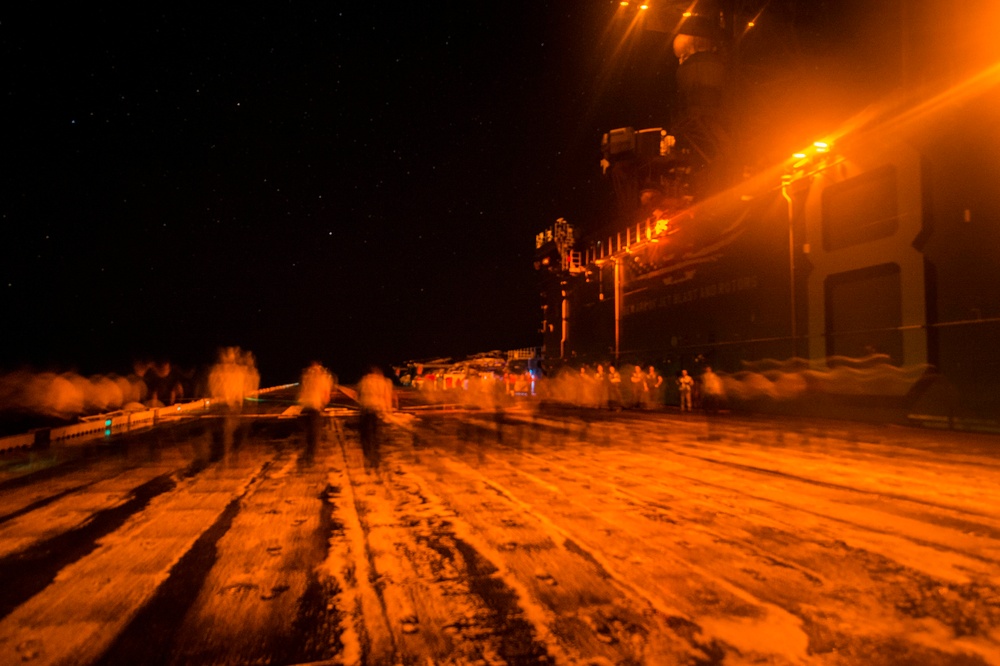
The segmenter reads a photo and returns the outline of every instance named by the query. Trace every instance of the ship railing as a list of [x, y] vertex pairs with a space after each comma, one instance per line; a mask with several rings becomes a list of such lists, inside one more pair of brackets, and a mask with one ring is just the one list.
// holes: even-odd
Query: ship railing
[[[109, 438], [113, 436], [151, 427], [167, 421], [174, 421], [183, 417], [199, 415], [209, 410], [213, 401], [209, 399], [200, 399], [192, 401], [134, 411], [117, 410], [112, 412], [81, 417], [79, 422], [63, 426], [35, 429], [27, 433], [0, 437], [0, 452], [22, 448], [40, 447], [59, 442], [88, 441], [97, 438]], [[249, 395], [256, 396], [295, 386], [295, 383], [259, 389]]]
[[528, 360], [540, 357], [539, 356], [539, 347], [529, 347], [527, 348], [523, 348], [507, 351], [507, 361], [516, 360]]

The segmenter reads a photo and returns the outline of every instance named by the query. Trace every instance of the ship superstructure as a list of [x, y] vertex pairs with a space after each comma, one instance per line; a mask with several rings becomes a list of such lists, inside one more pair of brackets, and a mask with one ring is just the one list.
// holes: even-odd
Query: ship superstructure
[[[619, 204], [619, 217], [594, 224], [589, 232], [536, 237], [536, 267], [542, 270], [543, 346], [549, 363], [655, 363], [667, 375], [710, 365], [728, 373], [745, 402], [823, 395], [871, 406], [873, 399], [913, 418], [940, 419], [960, 414], [989, 420], [1000, 415], [1000, 290], [1000, 200], [995, 189], [1000, 171], [1000, 52], [977, 26], [1000, 12], [986, 3], [975, 3], [957, 18], [945, 2], [915, 8], [905, 3], [887, 3], [878, 13], [887, 23], [868, 38], [885, 38], [877, 52], [893, 60], [894, 81], [864, 81], [865, 94], [851, 97], [853, 112], [819, 136], [793, 144], [800, 118], [824, 114], [821, 100], [806, 95], [790, 117], [787, 96], [776, 98], [772, 109], [748, 92], [744, 110], [733, 112], [731, 96], [747, 89], [748, 66], [740, 65], [732, 2], [728, 10], [682, 18], [674, 42], [679, 58], [680, 112], [661, 127], [612, 129], [602, 137], [603, 168]], [[759, 43], [752, 57], [764, 62]], [[830, 30], [849, 24], [846, 15]], [[755, 129], [750, 137], [735, 124]], [[770, 139], [761, 132], [772, 121]], [[766, 11], [753, 20], [766, 22]]]

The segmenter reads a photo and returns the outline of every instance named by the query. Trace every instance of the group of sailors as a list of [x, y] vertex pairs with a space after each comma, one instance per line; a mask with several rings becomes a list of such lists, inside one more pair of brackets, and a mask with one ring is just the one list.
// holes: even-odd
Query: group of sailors
[[451, 390], [441, 389], [440, 376], [432, 372], [421, 376], [413, 384], [426, 394], [454, 395], [455, 391], [461, 394], [461, 402], [478, 404], [482, 407], [492, 407], [498, 402], [520, 396], [534, 397], [546, 401], [589, 408], [654, 410], [664, 407], [668, 401], [686, 411], [703, 408], [709, 411], [717, 411], [724, 403], [724, 383], [707, 365], [697, 378], [684, 369], [672, 377], [665, 377], [652, 365], [630, 364], [620, 368], [611, 363], [600, 363], [593, 366], [567, 367], [543, 377], [536, 377], [529, 371], [496, 373], [469, 371], [449, 384]]
[[[490, 382], [473, 373], [462, 385], [463, 393], [494, 395], [494, 407], [502, 414], [503, 394], [538, 383], [537, 391], [528, 391], [545, 400], [587, 408], [616, 410], [629, 409], [655, 410], [664, 406], [668, 391], [668, 380], [653, 366], [631, 365], [623, 374], [616, 365], [600, 363], [593, 367], [585, 365], [575, 369], [567, 367], [549, 377], [538, 379], [528, 372], [494, 376]], [[212, 367], [208, 380], [210, 395], [216, 403], [221, 403], [223, 415], [218, 432], [214, 434], [212, 460], [226, 457], [239, 448], [243, 434], [239, 418], [244, 399], [256, 393], [260, 381], [253, 355], [236, 347], [220, 349], [218, 362]], [[359, 433], [366, 466], [377, 467], [379, 458], [380, 420], [397, 408], [393, 382], [377, 368], [372, 368], [357, 385], [357, 391], [342, 389], [357, 400], [359, 410]], [[298, 400], [305, 426], [306, 459], [312, 459], [321, 435], [323, 411], [338, 389], [337, 376], [315, 361], [302, 372]], [[689, 411], [698, 406], [712, 412], [720, 407], [724, 398], [723, 382], [707, 366], [697, 380], [682, 369], [671, 382], [679, 394], [681, 411]], [[518, 379], [526, 386], [518, 386]]]
[[[645, 367], [634, 365], [622, 372], [616, 365], [599, 363], [593, 369], [585, 365], [576, 370], [564, 369], [545, 383], [543, 397], [561, 403], [590, 408], [606, 408], [611, 410], [634, 409], [658, 409], [664, 407], [668, 394], [668, 381], [652, 364]], [[691, 411], [697, 406], [710, 410], [716, 410], [721, 406], [724, 393], [722, 381], [708, 366], [697, 380], [685, 370], [681, 370], [673, 380], [673, 386], [679, 396], [680, 411]]]

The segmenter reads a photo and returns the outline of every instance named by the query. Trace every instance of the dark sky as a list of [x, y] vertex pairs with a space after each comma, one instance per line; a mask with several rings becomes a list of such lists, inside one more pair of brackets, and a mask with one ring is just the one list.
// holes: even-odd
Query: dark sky
[[208, 4], [196, 15], [167, 5], [109, 9], [79, 6], [1, 20], [4, 55], [4, 141], [2, 304], [6, 329], [0, 369], [24, 363], [90, 372], [122, 371], [133, 356], [149, 356], [188, 362], [208, 361], [218, 345], [235, 344], [256, 352], [266, 382], [292, 378], [312, 357], [349, 374], [361, 361], [387, 362], [537, 344], [538, 302], [532, 265], [533, 236], [558, 218], [590, 214], [607, 185], [600, 180], [598, 145], [605, 118], [596, 109], [593, 78], [609, 3], [560, 2], [484, 3], [280, 3], [226, 11]]
[[85, 372], [125, 372], [134, 357], [151, 357], [189, 364], [209, 362], [220, 345], [239, 345], [256, 353], [265, 384], [291, 380], [313, 358], [349, 377], [363, 364], [536, 345], [540, 307], [532, 261], [534, 235], [563, 216], [583, 230], [605, 223], [611, 192], [598, 167], [600, 133], [621, 125], [654, 126], [668, 122], [674, 67], [668, 36], [650, 32], [621, 49], [612, 20], [619, 3], [606, 0], [516, 0], [492, 3], [272, 3], [231, 11], [206, 4], [198, 14], [168, 5], [107, 8], [77, 5], [51, 11], [33, 3], [0, 20], [4, 111], [0, 309], [4, 318], [0, 370], [31, 366]]

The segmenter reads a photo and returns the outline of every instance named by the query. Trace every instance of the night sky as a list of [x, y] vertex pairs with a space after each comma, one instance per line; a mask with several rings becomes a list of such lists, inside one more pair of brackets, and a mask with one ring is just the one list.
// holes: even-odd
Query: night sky
[[232, 11], [205, 5], [198, 14], [166, 5], [117, 8], [74, 6], [50, 12], [32, 3], [15, 18], [1, 18], [4, 111], [0, 309], [4, 316], [0, 372], [24, 367], [94, 373], [127, 372], [135, 358], [160, 359], [191, 366], [210, 362], [221, 345], [238, 345], [256, 354], [265, 385], [291, 381], [313, 359], [350, 379], [365, 365], [538, 345], [540, 316], [537, 280], [532, 264], [535, 235], [563, 216], [583, 232], [607, 224], [613, 201], [599, 166], [601, 133], [620, 126], [650, 127], [668, 124], [676, 64], [667, 34], [646, 30], [623, 42], [616, 0], [516, 1], [499, 3], [275, 3]]
[[[5, 106], [2, 279], [3, 344], [0, 369], [31, 367], [88, 372], [125, 372], [133, 358], [157, 358], [192, 364], [210, 361], [219, 345], [239, 345], [256, 353], [266, 383], [292, 379], [312, 358], [349, 375], [362, 364], [538, 345], [539, 304], [532, 262], [534, 235], [562, 216], [578, 224], [597, 216], [610, 186], [600, 178], [598, 141], [609, 124], [631, 122], [636, 103], [615, 94], [614, 74], [599, 95], [597, 87], [613, 3], [552, 2], [363, 4], [286, 2], [236, 11], [206, 6], [196, 14], [166, 5], [123, 8], [77, 7], [48, 12], [33, 4], [25, 17], [2, 19]], [[671, 62], [666, 56], [653, 73], [666, 81]]]

